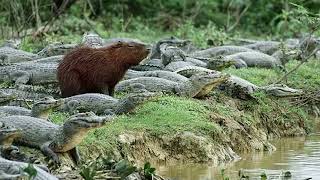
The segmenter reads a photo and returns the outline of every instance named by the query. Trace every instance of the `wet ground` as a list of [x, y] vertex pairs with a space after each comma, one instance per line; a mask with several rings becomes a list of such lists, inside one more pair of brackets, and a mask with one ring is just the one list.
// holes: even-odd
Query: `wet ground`
[[260, 175], [265, 172], [269, 179], [286, 179], [282, 177], [286, 171], [290, 171], [292, 177], [287, 179], [294, 180], [296, 179], [301, 180], [311, 178], [314, 180], [320, 179], [320, 133], [315, 133], [306, 137], [286, 138], [272, 142], [278, 150], [270, 153], [266, 152], [259, 152], [241, 155], [242, 159], [239, 161], [217, 167], [213, 167], [209, 165], [191, 164], [158, 165], [157, 172], [164, 177], [174, 180], [204, 180], [223, 179], [221, 175], [221, 169], [225, 169], [225, 177], [229, 177], [231, 179], [239, 179], [238, 173], [240, 169], [244, 169], [245, 174], [249, 176], [252, 179], [260, 179]]

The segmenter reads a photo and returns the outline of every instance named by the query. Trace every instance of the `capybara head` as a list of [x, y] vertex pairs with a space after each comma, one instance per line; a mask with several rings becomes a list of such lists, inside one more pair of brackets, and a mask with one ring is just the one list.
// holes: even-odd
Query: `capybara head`
[[124, 42], [120, 41], [118, 42], [113, 44], [107, 47], [109, 48], [113, 55], [112, 57], [118, 57], [119, 59], [120, 60], [126, 62], [127, 64], [132, 66], [137, 65], [144, 59], [147, 57], [150, 51], [150, 47], [148, 47], [148, 45], [141, 42], [133, 42], [135, 41], [129, 42]]

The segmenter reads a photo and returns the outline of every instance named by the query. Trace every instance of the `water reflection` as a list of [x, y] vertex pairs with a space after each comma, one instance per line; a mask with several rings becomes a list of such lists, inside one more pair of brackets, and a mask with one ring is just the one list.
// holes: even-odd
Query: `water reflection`
[[[222, 166], [216, 167], [198, 164], [188, 164], [160, 165], [157, 169], [158, 173], [163, 176], [175, 180], [204, 180], [221, 179], [220, 170], [225, 168], [227, 176], [233, 179], [238, 179], [238, 173], [239, 169], [247, 169], [257, 171], [260, 169], [277, 170], [289, 170], [293, 176], [291, 179], [299, 179], [299, 180], [312, 177], [312, 179], [320, 179], [320, 134], [314, 134], [307, 137], [286, 138], [273, 142], [277, 149], [276, 151], [271, 153], [265, 152], [260, 152], [242, 155], [242, 160]], [[268, 173], [272, 173], [275, 171], [271, 171]]]

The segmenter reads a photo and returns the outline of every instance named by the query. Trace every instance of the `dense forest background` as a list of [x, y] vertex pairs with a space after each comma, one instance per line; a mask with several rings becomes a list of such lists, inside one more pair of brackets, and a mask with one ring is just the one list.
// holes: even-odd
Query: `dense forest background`
[[[311, 16], [320, 12], [320, 0], [9, 0], [1, 0], [0, 13], [0, 22], [1, 26], [0, 33], [1, 39], [20, 36], [26, 36], [31, 34], [34, 36], [53, 33], [61, 35], [72, 34], [75, 32], [82, 33], [88, 31], [104, 32], [113, 31], [124, 32], [139, 31], [142, 33], [147, 29], [152, 29], [157, 31], [168, 32], [178, 31], [179, 28], [184, 27], [188, 30], [177, 34], [181, 36], [185, 34], [196, 34], [196, 31], [191, 31], [189, 27], [207, 29], [212, 29], [224, 33], [238, 33], [243, 34], [248, 33], [254, 36], [269, 35], [275, 37], [278, 35], [289, 37], [298, 36], [307, 29], [299, 17], [299, 13], [306, 13], [299, 11], [299, 6], [305, 7]], [[221, 37], [222, 35], [218, 33], [217, 36]]]

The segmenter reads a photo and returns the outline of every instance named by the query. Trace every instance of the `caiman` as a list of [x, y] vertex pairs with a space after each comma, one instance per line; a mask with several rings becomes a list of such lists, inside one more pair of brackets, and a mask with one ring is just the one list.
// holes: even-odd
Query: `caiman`
[[113, 116], [109, 116], [101, 117], [97, 116], [92, 112], [88, 112], [86, 113], [79, 113], [68, 118], [63, 125], [57, 125], [39, 118], [29, 117], [31, 116], [18, 116], [20, 115], [13, 116], [1, 117], [0, 122], [11, 128], [20, 129], [22, 133], [21, 137], [14, 139], [14, 144], [23, 145], [33, 148], [37, 148], [41, 150], [44, 154], [52, 159], [55, 164], [61, 164], [60, 160], [57, 153], [68, 153], [72, 159], [76, 164], [80, 164], [80, 157], [78, 151], [76, 147], [82, 140], [85, 136], [89, 130], [100, 127], [107, 121], [111, 120]]

